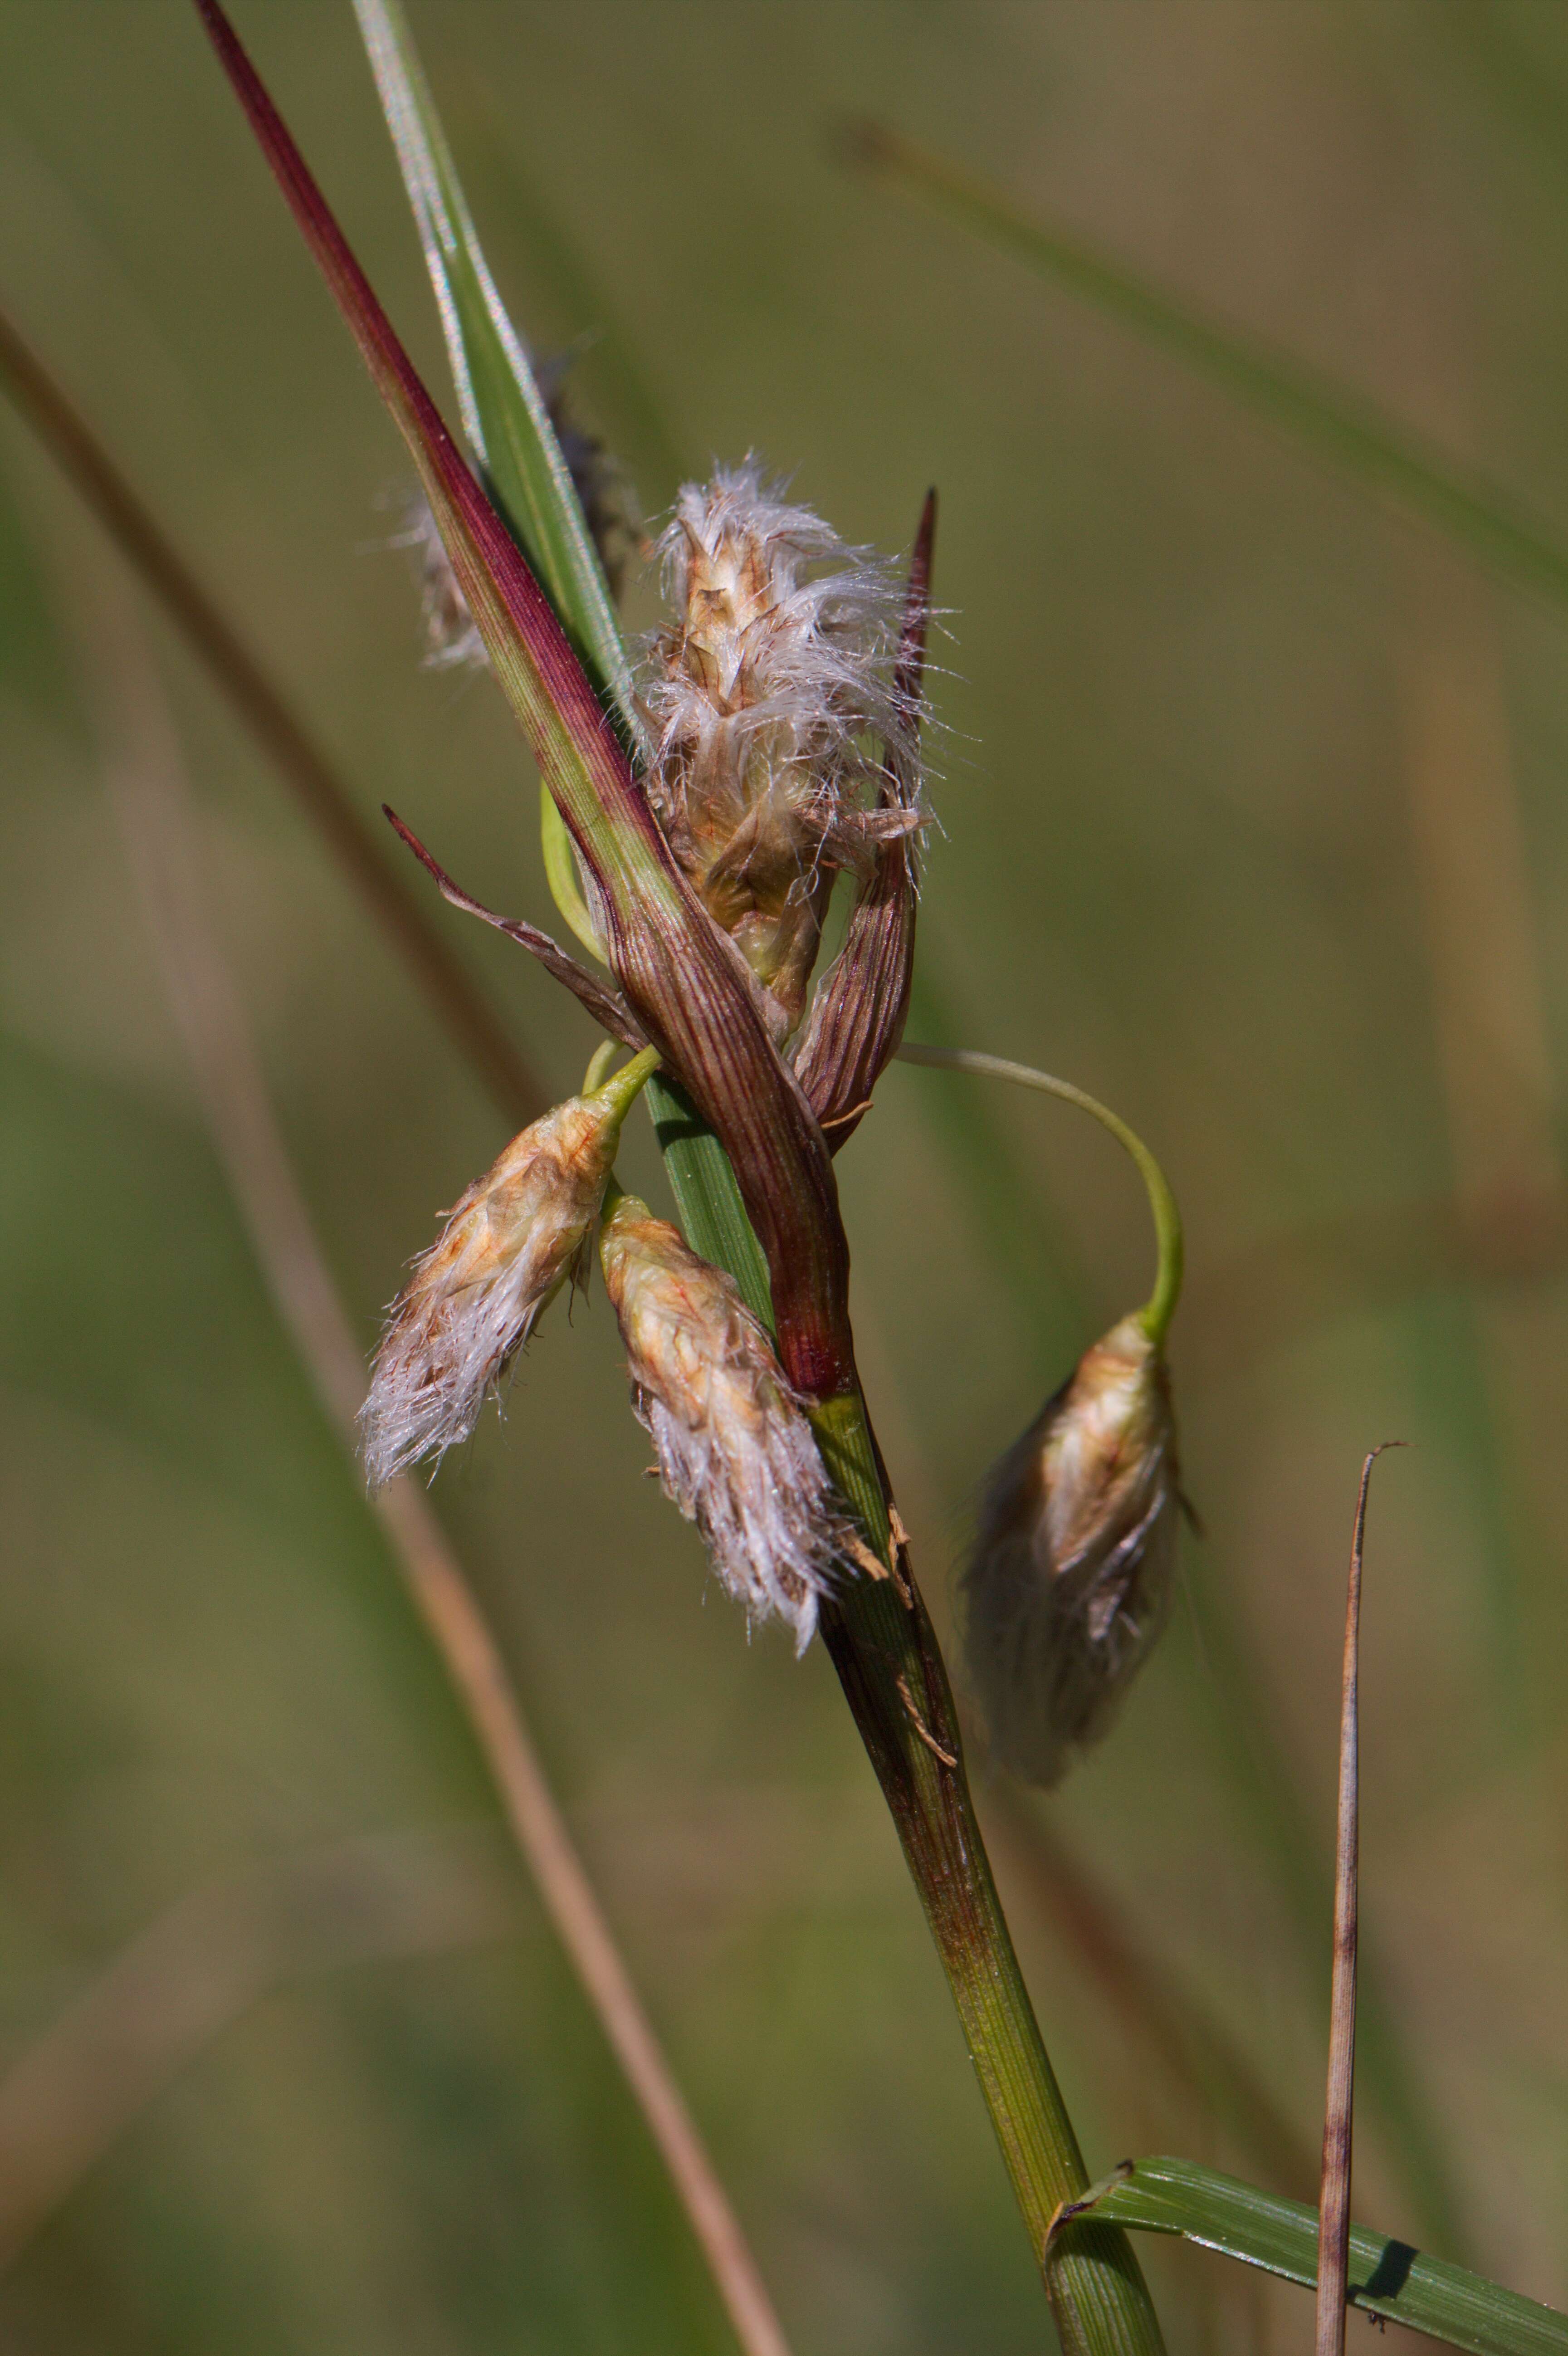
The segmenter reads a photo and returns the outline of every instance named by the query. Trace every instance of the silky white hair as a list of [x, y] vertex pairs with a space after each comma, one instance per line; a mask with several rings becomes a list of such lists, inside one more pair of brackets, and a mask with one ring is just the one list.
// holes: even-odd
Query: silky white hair
[[812, 1430], [780, 1365], [770, 1337], [743, 1302], [731, 1279], [691, 1252], [677, 1229], [626, 1195], [606, 1219], [600, 1242], [604, 1280], [627, 1349], [634, 1409], [653, 1438], [665, 1494], [701, 1531], [720, 1580], [754, 1623], [776, 1616], [794, 1630], [797, 1656], [810, 1644], [820, 1605], [853, 1541], [838, 1509]]
[[486, 1175], [468, 1189], [449, 1215], [439, 1239], [412, 1263], [410, 1280], [392, 1305], [375, 1361], [370, 1389], [359, 1417], [363, 1458], [370, 1487], [377, 1488], [426, 1456], [439, 1460], [450, 1447], [470, 1438], [485, 1401], [557, 1290], [580, 1269], [615, 1150], [620, 1122], [595, 1098], [575, 1098], [554, 1108], [514, 1140]]
[[834, 873], [868, 872], [876, 845], [923, 826], [917, 794], [907, 790], [896, 805], [876, 806], [890, 757], [906, 782], [917, 776], [921, 697], [899, 682], [897, 662], [903, 594], [891, 568], [868, 551], [850, 546], [808, 508], [790, 503], [752, 459], [681, 491], [659, 544], [674, 620], [650, 640], [641, 690], [655, 744], [646, 790], [675, 855], [715, 917], [736, 939], [765, 986], [776, 989], [790, 1022], [797, 1020]]
[[892, 568], [872, 552], [850, 545], [809, 508], [788, 502], [751, 457], [741, 466], [718, 470], [709, 484], [684, 486], [658, 543], [667, 597], [681, 621], [653, 642], [661, 664], [645, 685], [647, 706], [658, 723], [661, 777], [673, 748], [703, 746], [715, 763], [741, 772], [750, 745], [763, 733], [774, 734], [773, 759], [805, 766], [827, 792], [839, 781], [878, 774], [858, 740], [871, 732], [912, 761], [917, 703], [892, 681], [903, 594]]

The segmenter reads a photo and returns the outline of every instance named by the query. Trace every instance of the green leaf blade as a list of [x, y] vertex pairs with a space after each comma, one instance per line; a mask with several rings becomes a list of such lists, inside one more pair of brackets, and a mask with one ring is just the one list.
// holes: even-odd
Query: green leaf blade
[[[1160, 2156], [1143, 2159], [1085, 2203], [1083, 2213], [1129, 2228], [1176, 2235], [1307, 2288], [1316, 2287], [1317, 2211], [1269, 2193], [1191, 2161]], [[1477, 2356], [1568, 2356], [1568, 2316], [1389, 2237], [1352, 2225], [1349, 2302], [1371, 2315], [1418, 2330]]]
[[353, 0], [437, 300], [464, 430], [495, 496], [605, 702], [614, 711], [631, 747], [642, 739], [628, 658], [597, 551], [527, 350], [503, 305], [485, 259], [399, 0]]

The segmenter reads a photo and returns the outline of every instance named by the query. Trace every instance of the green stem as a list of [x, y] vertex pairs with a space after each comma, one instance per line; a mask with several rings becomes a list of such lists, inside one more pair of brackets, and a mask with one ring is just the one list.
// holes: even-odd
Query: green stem
[[1118, 1141], [1135, 1162], [1145, 1183], [1156, 1232], [1157, 1262], [1155, 1290], [1138, 1315], [1149, 1338], [1157, 1347], [1162, 1345], [1179, 1298], [1183, 1276], [1184, 1247], [1180, 1217], [1172, 1190], [1154, 1155], [1129, 1125], [1103, 1103], [1072, 1083], [1016, 1062], [975, 1051], [923, 1045], [904, 1042], [896, 1052], [900, 1059], [912, 1064], [998, 1078], [1055, 1097], [1089, 1113]]
[[[604, 1051], [598, 1049], [590, 1066], [583, 1093], [593, 1093], [608, 1105], [619, 1125], [660, 1064], [659, 1050], [651, 1046], [641, 1051], [612, 1076], [605, 1078], [596, 1073]], [[613, 1053], [615, 1043], [609, 1043]]]
[[547, 782], [540, 781], [541, 846], [548, 885], [557, 906], [572, 933], [601, 962], [603, 958], [603, 945], [595, 930], [581, 886], [570, 834]]
[[[1083, 2160], [1038, 2026], [995, 1886], [968, 1785], [957, 1712], [939, 1645], [904, 1547], [892, 1547], [887, 1479], [861, 1398], [850, 1392], [809, 1407], [825, 1461], [873, 1554], [891, 1566], [888, 1578], [848, 1578], [823, 1614], [822, 1633], [884, 1794], [953, 1995], [969, 2052], [1068, 2356], [1162, 2356], [1160, 2328], [1128, 2238], [1092, 2222], [1051, 2232], [1060, 2206], [1081, 2194], [1088, 2180]], [[665, 1078], [655, 1076], [647, 1091], [673, 1188], [691, 1245], [729, 1269], [755, 1312], [771, 1321], [766, 1264], [747, 1223], [732, 1172], [721, 1148]]]

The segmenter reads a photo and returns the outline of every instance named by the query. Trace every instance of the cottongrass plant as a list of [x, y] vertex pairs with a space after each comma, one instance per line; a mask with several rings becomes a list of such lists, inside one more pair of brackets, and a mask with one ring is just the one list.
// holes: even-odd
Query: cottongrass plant
[[[1123, 2225], [1183, 2232], [1284, 2273], [1306, 2213], [1182, 2162], [1129, 2163], [1092, 2187], [1019, 1970], [972, 1808], [956, 1710], [860, 1390], [848, 1307], [848, 1257], [832, 1164], [901, 1044], [912, 967], [921, 795], [917, 727], [934, 510], [928, 502], [901, 602], [882, 572], [746, 466], [681, 495], [666, 549], [675, 610], [636, 681], [584, 514], [525, 352], [500, 307], [393, 0], [357, 0], [437, 286], [474, 467], [441, 419], [217, 1], [196, 0], [221, 61], [412, 455], [461, 600], [542, 773], [547, 871], [571, 927], [610, 969], [604, 981], [529, 926], [504, 925], [592, 1010], [633, 1061], [528, 1128], [458, 1207], [394, 1309], [365, 1427], [371, 1472], [415, 1462], [464, 1436], [551, 1296], [580, 1267], [599, 1218], [605, 1275], [667, 1487], [752, 1615], [784, 1618], [801, 1650], [819, 1628], [891, 1809], [1069, 2356], [1160, 2349], [1160, 2331]], [[994, 1740], [1010, 1751], [1031, 1719], [1044, 1769], [1103, 1730], [1162, 1618], [1179, 1500], [1164, 1343], [1180, 1280], [1179, 1224], [1147, 1148], [1069, 1085], [1009, 1067], [1000, 1075], [1076, 1099], [1118, 1131], [1146, 1174], [1161, 1245], [1152, 1301], [1093, 1348], [999, 1470], [970, 1573], [972, 1636], [1009, 1581], [1028, 1606], [1009, 1645], [999, 1610], [975, 1654], [1011, 1652]], [[1393, 2285], [1349, 2282], [1348, 2296], [1473, 2348], [1568, 2347], [1558, 2318], [1421, 2260]], [[614, 1187], [614, 1136], [642, 1087], [681, 1118], [658, 1124], [684, 1233]], [[810, 993], [828, 897], [840, 876], [851, 891], [844, 951]], [[993, 1059], [905, 1049], [911, 1059], [993, 1070]], [[486, 916], [417, 845], [450, 900]]]

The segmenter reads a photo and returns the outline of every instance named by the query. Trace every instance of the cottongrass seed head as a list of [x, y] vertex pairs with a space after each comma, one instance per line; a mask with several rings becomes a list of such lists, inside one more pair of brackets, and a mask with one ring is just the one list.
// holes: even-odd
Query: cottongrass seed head
[[627, 1352], [634, 1408], [653, 1439], [665, 1492], [707, 1541], [718, 1576], [753, 1623], [776, 1615], [794, 1630], [797, 1655], [805, 1650], [849, 1534], [837, 1513], [814, 1435], [763, 1327], [745, 1306], [731, 1279], [691, 1252], [677, 1230], [633, 1196], [622, 1196], [603, 1223], [600, 1247], [604, 1280]]
[[832, 880], [839, 870], [866, 873], [876, 844], [923, 823], [918, 809], [875, 808], [885, 747], [915, 774], [921, 700], [894, 682], [902, 594], [891, 567], [845, 542], [810, 509], [788, 503], [751, 461], [682, 490], [659, 545], [674, 620], [652, 640], [642, 690], [656, 743], [647, 789], [675, 856], [717, 921], [732, 936], [791, 1028], [799, 1020]]
[[976, 1546], [964, 1580], [966, 1657], [997, 1754], [1020, 1778], [1046, 1787], [1060, 1781], [1074, 1753], [1107, 1731], [1134, 1675], [1164, 1627], [1173, 1587], [1179, 1496], [1174, 1422], [1164, 1361], [1137, 1313], [1125, 1318], [1083, 1355], [1072, 1377], [989, 1474]]
[[485, 1176], [467, 1190], [450, 1215], [437, 1242], [413, 1261], [410, 1279], [390, 1309], [360, 1419], [364, 1463], [372, 1489], [429, 1455], [437, 1458], [472, 1434], [486, 1398], [561, 1284], [578, 1272], [614, 1157], [624, 1105], [613, 1087], [561, 1103], [516, 1137]]

